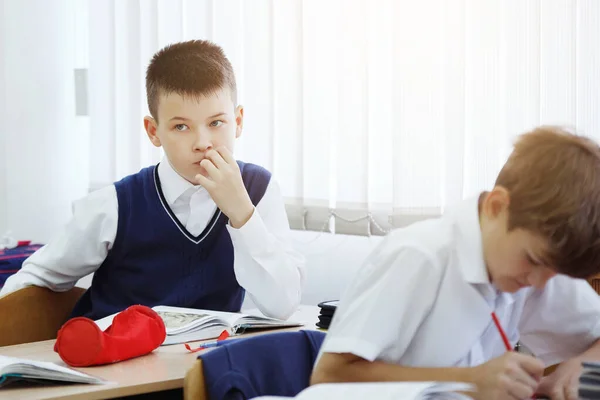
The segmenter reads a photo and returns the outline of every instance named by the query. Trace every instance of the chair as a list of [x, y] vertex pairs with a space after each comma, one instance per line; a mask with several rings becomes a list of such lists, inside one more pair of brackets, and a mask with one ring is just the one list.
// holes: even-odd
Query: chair
[[205, 384], [204, 379], [204, 375], [202, 363], [202, 359], [198, 358], [191, 369], [187, 371], [184, 381], [184, 400], [208, 400], [208, 395]]
[[6, 346], [45, 340], [54, 339], [63, 323], [67, 320], [75, 304], [85, 291], [83, 288], [75, 287], [65, 292], [54, 292], [49, 289], [35, 286], [31, 286], [10, 293], [0, 298], [0, 346]]
[[199, 356], [197, 362], [187, 374], [184, 383], [184, 399], [189, 400], [243, 400], [266, 395], [293, 397], [308, 386], [312, 369], [321, 345], [325, 336], [325, 332], [313, 331], [299, 331], [295, 332], [281, 332], [252, 337], [245, 339], [237, 339]]

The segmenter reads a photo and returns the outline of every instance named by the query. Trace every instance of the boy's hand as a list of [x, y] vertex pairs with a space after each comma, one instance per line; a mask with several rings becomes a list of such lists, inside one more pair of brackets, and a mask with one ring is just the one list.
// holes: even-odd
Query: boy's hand
[[548, 396], [553, 400], [578, 400], [579, 378], [582, 372], [581, 359], [572, 359], [563, 363], [551, 374], [543, 378], [536, 392]]
[[196, 175], [196, 180], [207, 190], [218, 207], [229, 219], [231, 227], [238, 229], [243, 226], [250, 218], [254, 211], [254, 207], [244, 185], [238, 164], [231, 153], [227, 148], [221, 147], [221, 148], [208, 150], [205, 154], [205, 158], [201, 161], [200, 166], [206, 170], [208, 176], [204, 176], [200, 174]]
[[478, 366], [473, 368], [473, 373], [472, 377], [474, 382], [477, 386], [477, 391], [476, 398], [481, 400], [520, 399], [530, 399], [538, 388], [539, 382], [543, 375], [544, 365], [541, 361], [531, 356], [512, 352], [508, 352], [503, 355]]

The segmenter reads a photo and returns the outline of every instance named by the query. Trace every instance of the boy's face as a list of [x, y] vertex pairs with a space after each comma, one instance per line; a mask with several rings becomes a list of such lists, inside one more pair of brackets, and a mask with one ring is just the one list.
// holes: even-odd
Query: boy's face
[[508, 232], [508, 214], [509, 194], [503, 188], [496, 188], [486, 196], [481, 205], [480, 212], [480, 217], [482, 232], [482, 238], [486, 263], [491, 280], [495, 285], [497, 289], [503, 292], [515, 292], [522, 288], [530, 286], [538, 288], [543, 288], [548, 280], [557, 274], [552, 265], [547, 265], [545, 259], [548, 249], [546, 241], [538, 235], [522, 229], [514, 229]]
[[206, 171], [199, 164], [204, 158], [206, 151], [212, 149], [224, 148], [233, 153], [235, 139], [241, 135], [243, 123], [243, 110], [241, 106], [235, 107], [228, 89], [222, 89], [213, 94], [198, 97], [190, 96], [183, 96], [176, 93], [161, 94], [157, 110], [158, 121], [148, 116], [144, 118], [144, 124], [148, 135], [152, 143], [158, 147], [162, 146], [169, 161], [173, 167], [180, 175], [193, 184], [197, 184], [195, 177], [198, 173], [207, 176]]

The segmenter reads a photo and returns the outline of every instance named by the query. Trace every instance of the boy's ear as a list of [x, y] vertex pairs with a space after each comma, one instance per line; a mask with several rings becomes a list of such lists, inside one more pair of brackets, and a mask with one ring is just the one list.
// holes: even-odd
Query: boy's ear
[[243, 115], [244, 113], [243, 106], [239, 105], [236, 109], [235, 111], [236, 131], [236, 136], [234, 137], [238, 138], [241, 136], [243, 127]]
[[510, 195], [507, 189], [500, 186], [495, 186], [492, 191], [488, 193], [484, 202], [484, 207], [487, 215], [492, 218], [496, 218], [504, 212], [508, 210], [508, 208], [510, 201]]
[[144, 116], [144, 126], [148, 136], [153, 145], [157, 147], [161, 147], [161, 143], [159, 138], [156, 133], [157, 129], [157, 123], [155, 119], [150, 116], [146, 116], [145, 118]]

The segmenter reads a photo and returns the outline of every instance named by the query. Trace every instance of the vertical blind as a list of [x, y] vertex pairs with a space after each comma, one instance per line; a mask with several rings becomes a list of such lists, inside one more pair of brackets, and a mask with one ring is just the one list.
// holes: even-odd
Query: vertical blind
[[236, 145], [236, 157], [271, 169], [282, 188], [292, 228], [334, 231], [339, 233], [380, 234], [392, 227], [440, 214], [446, 205], [491, 187], [517, 135], [542, 124], [559, 124], [600, 139], [600, 1], [591, 0], [206, 0], [87, 0], [81, 11], [89, 23], [80, 27], [89, 47], [82, 49], [89, 68], [91, 187], [106, 184], [161, 159], [161, 151], [151, 146], [143, 131], [142, 118], [147, 112], [144, 84], [145, 69], [153, 53], [169, 43], [191, 39], [210, 39], [223, 47], [233, 65], [238, 82], [240, 103], [245, 107], [244, 133]]

